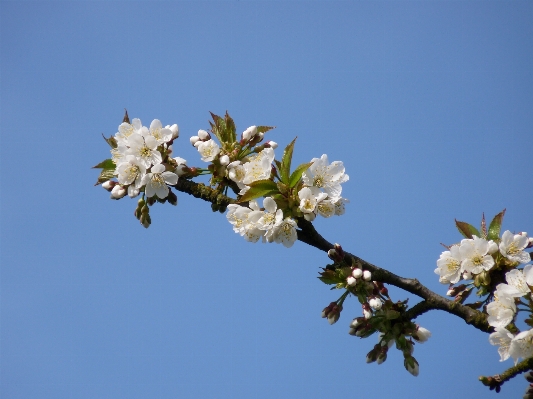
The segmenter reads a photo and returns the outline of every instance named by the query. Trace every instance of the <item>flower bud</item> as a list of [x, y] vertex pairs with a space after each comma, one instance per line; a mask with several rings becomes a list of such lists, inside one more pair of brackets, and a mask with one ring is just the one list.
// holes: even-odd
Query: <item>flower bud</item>
[[529, 372], [524, 375], [525, 379], [530, 383], [533, 383], [533, 372]]
[[305, 219], [310, 222], [314, 221], [316, 217], [316, 214], [315, 214], [311, 212], [312, 213], [305, 213], [304, 216]]
[[377, 359], [377, 364], [381, 364], [386, 361], [388, 348], [389, 347], [385, 346], [383, 347], [382, 347], [378, 354]]
[[528, 238], [528, 244], [526, 248], [530, 248], [533, 247], [533, 237], [529, 237], [531, 238]]
[[352, 286], [356, 285], [357, 281], [353, 276], [349, 276], [347, 279], [347, 284], [348, 286]]
[[341, 257], [344, 258], [344, 254], [345, 255], [341, 245], [337, 243], [335, 243], [334, 246], [334, 248]]
[[209, 133], [207, 131], [203, 130], [199, 130], [198, 132], [198, 136], [200, 140], [205, 141], [206, 141], [212, 138], [211, 137]]
[[363, 271], [359, 268], [355, 268], [352, 272], [352, 276], [355, 278], [361, 278], [363, 275]]
[[178, 203], [178, 199], [175, 193], [171, 191], [170, 189], [167, 197], [167, 201], [172, 205], [176, 206]]
[[249, 126], [242, 134], [242, 139], [246, 142], [250, 141], [257, 133], [257, 127], [255, 126]]
[[492, 240], [491, 240], [487, 243], [489, 244], [487, 252], [492, 255], [493, 254], [499, 250], [498, 245]]
[[228, 155], [224, 155], [219, 158], [219, 160], [220, 164], [224, 166], [228, 165], [230, 163], [230, 159]]
[[172, 139], [175, 139], [179, 137], [179, 126], [177, 124], [173, 124], [173, 125], [169, 127], [169, 131], [170, 129], [172, 132]]
[[111, 191], [111, 199], [115, 199], [117, 200], [123, 198], [127, 193], [126, 189], [124, 189], [121, 185], [117, 184], [116, 184]]
[[369, 319], [372, 317], [372, 313], [370, 305], [367, 303], [366, 303], [362, 305], [363, 313], [365, 319]]
[[127, 193], [130, 198], [134, 198], [138, 196], [140, 192], [140, 189], [135, 187], [133, 184], [128, 187]]
[[269, 148], [276, 149], [278, 147], [278, 143], [277, 143], [274, 141], [268, 140], [270, 141], [268, 141], [264, 144], [265, 148]]
[[408, 372], [412, 374], [414, 376], [418, 376], [419, 374], [419, 365], [415, 358], [411, 356], [407, 356], [404, 360], [404, 365]]
[[203, 141], [199, 140], [194, 143], [194, 147], [198, 149], [202, 142]]
[[190, 141], [191, 145], [195, 146], [195, 144], [201, 139], [197, 136], [192, 136], [190, 139]]
[[370, 281], [371, 279], [371, 272], [367, 270], [364, 270], [363, 273], [363, 279], [366, 281]]
[[380, 299], [376, 297], [374, 297], [369, 299], [368, 303], [371, 308], [376, 311], [381, 309], [382, 305], [382, 303]]
[[331, 302], [327, 307], [323, 309], [321, 316], [322, 318], [326, 318], [333, 308], [333, 306], [336, 306], [336, 302]]
[[374, 349], [373, 349], [367, 354], [366, 359], [366, 363], [371, 363], [376, 361], [378, 356], [377, 351]]
[[427, 341], [431, 336], [431, 332], [425, 328], [417, 325], [417, 331], [411, 336], [419, 343], [423, 343]]
[[106, 190], [109, 192], [111, 192], [114, 187], [117, 183], [118, 182], [111, 180], [109, 180], [105, 182], [100, 185]]
[[462, 283], [461, 285], [453, 287], [453, 285], [450, 285], [450, 286], [446, 294], [446, 295], [451, 297], [454, 296], [455, 296], [460, 292], [461, 292], [468, 287]]
[[180, 177], [189, 173], [190, 169], [184, 164], [180, 164], [182, 165], [178, 165], [174, 171], [175, 174], [179, 177]]

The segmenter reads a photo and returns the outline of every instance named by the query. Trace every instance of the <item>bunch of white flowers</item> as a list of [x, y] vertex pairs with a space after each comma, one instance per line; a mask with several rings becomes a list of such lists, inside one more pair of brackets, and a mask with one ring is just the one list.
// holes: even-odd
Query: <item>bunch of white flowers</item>
[[[148, 128], [142, 125], [140, 119], [134, 118], [132, 123], [124, 122], [119, 126], [114, 138], [115, 147], [111, 149], [112, 160], [116, 167], [113, 172], [119, 183], [109, 181], [102, 183], [103, 187], [107, 189], [111, 188], [111, 198], [120, 199], [127, 194], [132, 198], [138, 196], [142, 190], [148, 198], [155, 196], [161, 199], [167, 198], [169, 191], [168, 185], [175, 185], [179, 179], [177, 174], [167, 170], [167, 165], [161, 163], [173, 151], [169, 143], [180, 135], [178, 125], [163, 127], [159, 120], [154, 119]], [[185, 160], [180, 159], [181, 163]]]

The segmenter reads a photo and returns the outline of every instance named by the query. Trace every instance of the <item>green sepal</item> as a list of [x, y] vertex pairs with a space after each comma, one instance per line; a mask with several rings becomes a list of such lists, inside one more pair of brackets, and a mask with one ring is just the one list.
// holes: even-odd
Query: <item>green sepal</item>
[[401, 316], [400, 312], [393, 310], [388, 310], [386, 311], [385, 312], [385, 316], [388, 320], [392, 320], [396, 319]]
[[456, 226], [460, 233], [466, 238], [472, 239], [474, 234], [475, 235], [481, 238], [481, 235], [477, 229], [473, 226], [465, 222], [463, 222], [455, 220]]
[[284, 151], [281, 163], [279, 172], [280, 176], [280, 180], [287, 185], [289, 184], [290, 168], [292, 159], [293, 151], [296, 137], [292, 142], [288, 144]]
[[500, 232], [501, 228], [501, 226], [506, 209], [503, 210], [503, 211], [496, 215], [490, 223], [487, 238], [489, 240], [495, 240], [499, 239]]
[[257, 132], [260, 133], [265, 133], [270, 130], [275, 129], [275, 127], [267, 126], [257, 126]]
[[116, 166], [112, 159], [107, 159], [94, 166], [91, 168], [98, 168], [106, 170], [115, 170]]
[[95, 185], [96, 186], [105, 182], [113, 178], [114, 176], [114, 169], [103, 169], [99, 176]]
[[106, 138], [102, 133], [102, 136], [106, 142], [110, 145], [110, 147], [114, 149], [117, 148], [118, 145], [116, 139], [112, 136], [111, 136], [108, 138]]
[[290, 176], [289, 181], [289, 187], [292, 188], [297, 185], [301, 178], [303, 174], [313, 163], [314, 162], [308, 162], [310, 163], [305, 163], [300, 165], [294, 170]]
[[271, 180], [261, 180], [253, 182], [249, 185], [250, 189], [241, 197], [240, 196], [239, 202], [245, 202], [261, 197], [268, 195], [275, 194], [279, 193], [279, 191], [276, 183]]

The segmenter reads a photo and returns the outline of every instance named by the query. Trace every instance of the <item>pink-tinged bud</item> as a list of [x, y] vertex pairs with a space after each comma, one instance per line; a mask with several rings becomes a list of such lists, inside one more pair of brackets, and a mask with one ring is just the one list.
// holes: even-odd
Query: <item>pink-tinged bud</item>
[[179, 137], [179, 126], [177, 124], [173, 124], [173, 125], [169, 127], [169, 131], [170, 129], [172, 132], [172, 139], [175, 139]]
[[454, 296], [455, 296], [460, 292], [464, 291], [467, 287], [466, 285], [462, 284], [458, 286], [453, 287], [453, 285], [451, 284], [446, 294], [446, 295], [451, 297]]
[[200, 140], [205, 141], [206, 141], [212, 138], [211, 137], [209, 133], [207, 131], [203, 130], [199, 130], [198, 132], [198, 136]]
[[371, 363], [376, 361], [378, 356], [377, 352], [373, 349], [367, 354], [366, 359], [366, 363]]
[[352, 286], [356, 285], [357, 281], [358, 280], [353, 277], [354, 276], [349, 276], [347, 279], [347, 284], [348, 286]]
[[220, 164], [224, 166], [228, 165], [230, 163], [230, 159], [228, 155], [224, 155], [219, 158], [219, 160]]
[[333, 307], [337, 305], [336, 302], [331, 302], [327, 307], [323, 309], [321, 316], [322, 318], [326, 318], [331, 311], [332, 311]]
[[337, 254], [335, 250], [334, 249], [330, 249], [328, 252], [328, 257], [334, 261], [337, 256]]
[[369, 304], [367, 303], [366, 303], [362, 305], [363, 313], [364, 318], [366, 319], [370, 319], [372, 316], [372, 312]]
[[118, 185], [115, 185], [111, 191], [111, 199], [115, 199], [117, 200], [123, 198], [127, 193], [126, 189], [125, 189], [121, 186], [117, 184]]
[[431, 336], [431, 332], [425, 328], [421, 327], [417, 325], [417, 330], [412, 336], [417, 342], [422, 343], [426, 342]]
[[111, 180], [109, 180], [105, 182], [100, 185], [106, 190], [109, 192], [111, 192], [113, 188], [117, 183], [118, 182]]
[[371, 279], [371, 272], [367, 270], [364, 270], [363, 273], [363, 280], [368, 281], [372, 280]]
[[269, 148], [276, 149], [278, 147], [278, 143], [277, 143], [274, 141], [268, 141], [264, 144], [265, 148]]
[[355, 278], [361, 278], [363, 275], [363, 271], [361, 269], [357, 268], [355, 268], [352, 272], [352, 276]]
[[188, 173], [189, 172], [189, 168], [184, 164], [180, 164], [182, 165], [178, 165], [174, 171], [175, 174], [179, 177], [180, 177]]

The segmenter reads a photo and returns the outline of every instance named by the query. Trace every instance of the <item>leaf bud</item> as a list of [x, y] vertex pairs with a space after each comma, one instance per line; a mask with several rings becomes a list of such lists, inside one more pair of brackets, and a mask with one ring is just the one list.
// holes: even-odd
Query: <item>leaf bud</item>
[[176, 206], [178, 203], [178, 199], [176, 194], [170, 190], [169, 191], [167, 198], [168, 202], [172, 205]]

